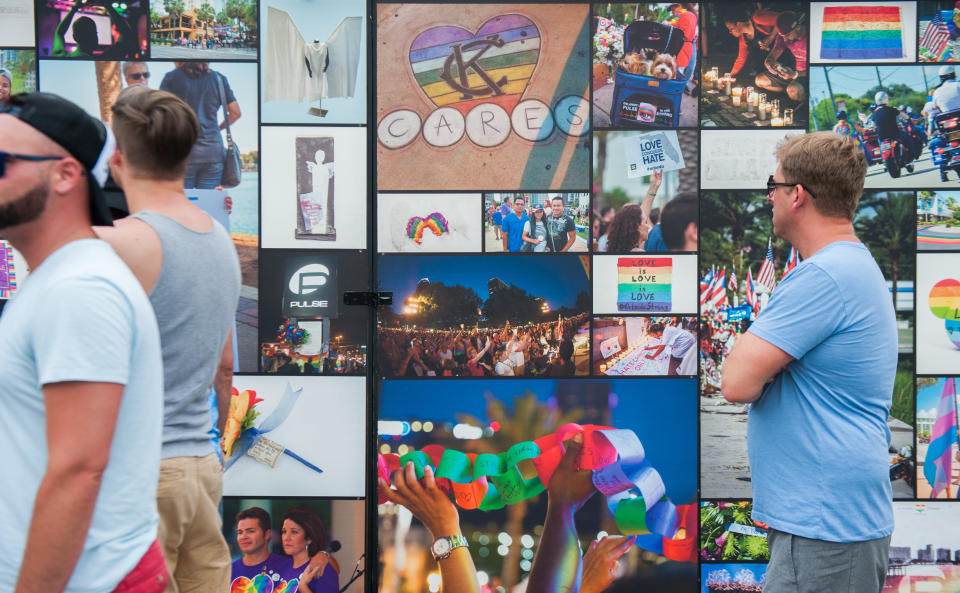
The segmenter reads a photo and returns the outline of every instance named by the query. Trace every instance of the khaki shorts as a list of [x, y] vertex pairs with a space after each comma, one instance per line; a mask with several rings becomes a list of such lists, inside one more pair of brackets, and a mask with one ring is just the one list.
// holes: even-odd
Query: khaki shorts
[[208, 593], [228, 591], [231, 565], [228, 547], [221, 531], [222, 521], [219, 507], [222, 495], [222, 471], [216, 453], [202, 457], [176, 457], [162, 460], [157, 497], [159, 520], [158, 538], [161, 544], [169, 575], [165, 593]]

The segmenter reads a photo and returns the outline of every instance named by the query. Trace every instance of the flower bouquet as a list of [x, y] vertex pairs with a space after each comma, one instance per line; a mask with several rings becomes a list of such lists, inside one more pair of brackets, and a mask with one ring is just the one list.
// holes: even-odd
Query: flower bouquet
[[743, 561], [764, 562], [769, 560], [769, 549], [766, 535], [767, 525], [751, 520], [752, 503], [748, 501], [738, 503], [724, 502], [702, 502], [700, 510], [700, 554], [702, 559], [717, 561]]

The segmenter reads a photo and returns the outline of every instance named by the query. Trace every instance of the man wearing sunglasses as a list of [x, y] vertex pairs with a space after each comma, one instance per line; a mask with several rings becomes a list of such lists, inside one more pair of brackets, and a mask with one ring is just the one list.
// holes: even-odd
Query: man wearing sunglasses
[[122, 73], [127, 87], [141, 85], [147, 88], [150, 75], [146, 62], [130, 61], [122, 63]]
[[884, 583], [893, 522], [888, 452], [890, 434], [887, 425], [898, 353], [895, 311], [882, 274], [867, 248], [856, 237], [852, 223], [864, 183], [866, 168], [864, 153], [852, 139], [829, 132], [791, 136], [777, 150], [779, 165], [767, 184], [768, 200], [772, 205], [774, 234], [797, 248], [802, 260], [776, 287], [767, 305], [733, 348], [723, 367], [722, 392], [730, 402], [752, 402], [748, 426], [748, 446], [754, 502], [753, 519], [769, 525], [770, 562], [765, 576], [765, 593], [798, 592], [879, 592]]
[[75, 105], [50, 93], [15, 94], [0, 110], [0, 231], [23, 255], [32, 271], [0, 317], [0, 349], [4, 354], [0, 383], [0, 450], [4, 451], [0, 482], [8, 485], [0, 502], [0, 591], [112, 591], [119, 586], [146, 593], [162, 590], [167, 573], [157, 538], [158, 517], [153, 487], [159, 476], [163, 403], [163, 377], [159, 336], [152, 308], [137, 279], [108, 245], [96, 239], [90, 224], [112, 224], [100, 187], [107, 177], [106, 164], [115, 147], [110, 130]]

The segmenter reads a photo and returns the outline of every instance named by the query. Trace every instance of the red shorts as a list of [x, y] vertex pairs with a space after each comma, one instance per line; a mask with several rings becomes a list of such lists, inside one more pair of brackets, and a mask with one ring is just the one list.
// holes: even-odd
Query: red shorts
[[164, 589], [168, 580], [168, 575], [164, 558], [159, 543], [155, 540], [141, 559], [131, 572], [127, 574], [114, 590], [113, 593], [161, 593]]

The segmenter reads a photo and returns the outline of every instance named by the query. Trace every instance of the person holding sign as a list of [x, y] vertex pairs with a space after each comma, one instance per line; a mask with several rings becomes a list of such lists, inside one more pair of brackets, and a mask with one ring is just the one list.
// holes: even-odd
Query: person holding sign
[[748, 444], [754, 499], [753, 519], [770, 525], [770, 562], [766, 573], [765, 592], [799, 591], [876, 593], [884, 584], [890, 538], [894, 526], [888, 452], [890, 433], [887, 425], [898, 358], [897, 320], [884, 277], [868, 249], [856, 237], [852, 221], [863, 189], [867, 165], [863, 152], [853, 139], [829, 131], [788, 137], [777, 149], [778, 167], [768, 182], [768, 199], [773, 205], [773, 232], [795, 247], [803, 259], [776, 287], [768, 304], [736, 343], [723, 367], [721, 391], [730, 402], [753, 402], [749, 415]]

